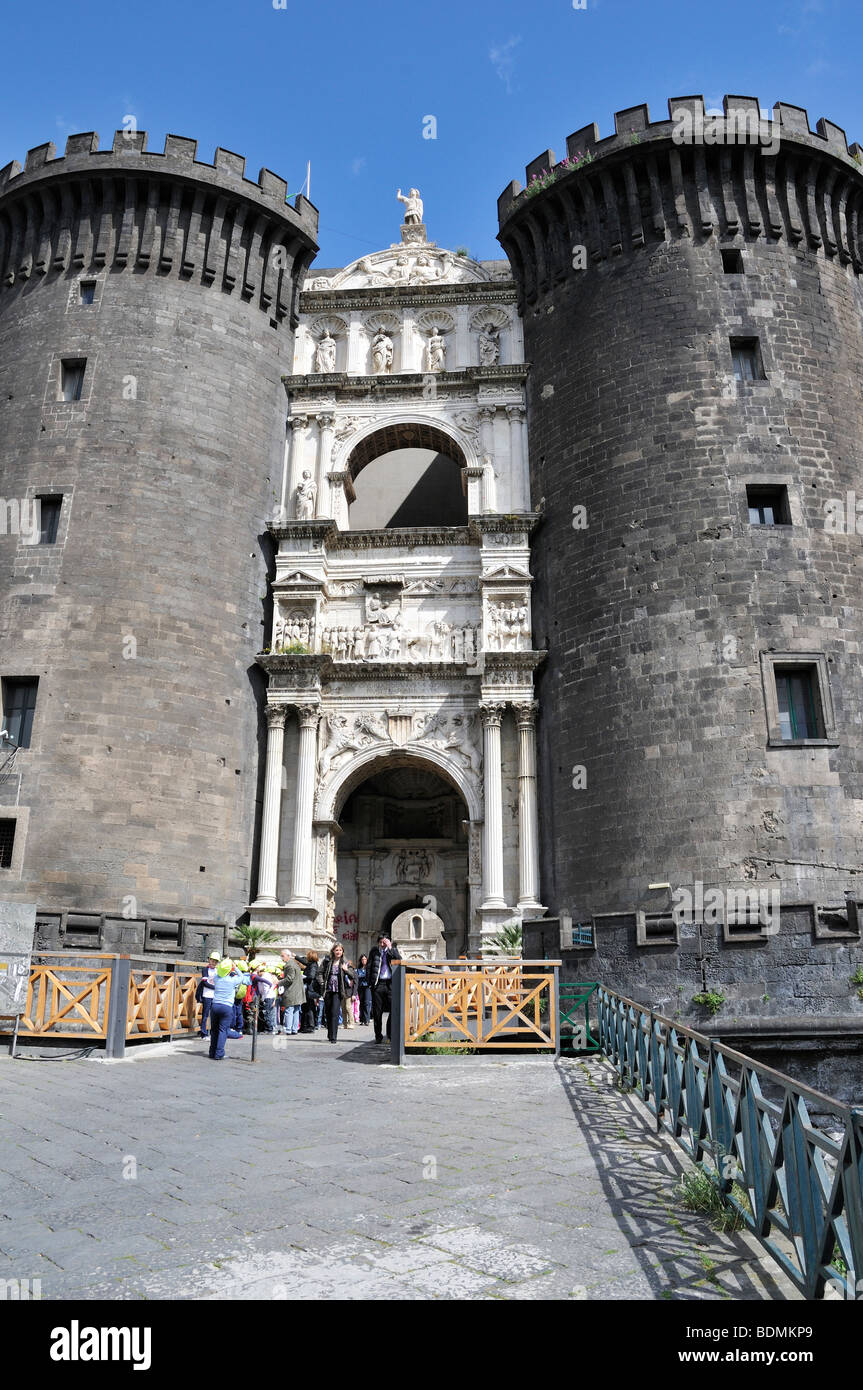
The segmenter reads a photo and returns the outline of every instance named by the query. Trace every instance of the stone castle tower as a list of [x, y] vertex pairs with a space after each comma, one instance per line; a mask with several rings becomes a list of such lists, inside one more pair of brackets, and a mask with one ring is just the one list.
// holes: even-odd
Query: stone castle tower
[[62, 158], [47, 144], [0, 170], [0, 450], [4, 503], [40, 499], [44, 544], [7, 523], [0, 538], [0, 644], [5, 724], [24, 736], [13, 760], [0, 748], [1, 895], [36, 902], [47, 939], [136, 949], [159, 944], [199, 955], [209, 923], [235, 919], [249, 901], [259, 785], [260, 689], [254, 658], [265, 640], [266, 594], [271, 549], [265, 526], [277, 496], [283, 436], [282, 375], [292, 360], [298, 285], [315, 252], [316, 210], [301, 196], [288, 206], [284, 181], [265, 170], [251, 183], [242, 158], [220, 148], [212, 165], [197, 160], [195, 141], [169, 136], [163, 153], [147, 152], [145, 134], [117, 133], [112, 149], [99, 150], [95, 134], [70, 137]]
[[780, 104], [767, 123], [755, 99], [726, 97], [723, 118], [706, 117], [701, 97], [669, 102], [669, 120], [651, 122], [643, 105], [617, 113], [614, 134], [601, 140], [593, 124], [570, 135], [563, 163], [546, 150], [499, 199], [500, 240], [514, 268], [524, 326], [532, 492], [544, 515], [533, 549], [535, 645], [550, 653], [538, 677], [543, 899], [563, 920], [563, 944], [569, 945], [569, 918], [596, 931], [575, 968], [667, 1010], [699, 989], [725, 991], [728, 1015], [754, 1033], [807, 1035], [815, 1013], [821, 1027], [860, 1029], [863, 1011], [849, 980], [860, 945], [863, 700], [859, 666], [863, 624], [863, 548], [853, 498], [863, 490], [863, 151], [828, 121], [811, 131], [804, 110]]
[[[782, 104], [766, 122], [753, 98], [727, 98], [723, 118], [706, 117], [701, 98], [681, 98], [658, 123], [640, 106], [619, 113], [607, 139], [591, 125], [569, 137], [564, 162], [547, 150], [498, 201], [504, 262], [478, 262], [429, 241], [417, 189], [406, 198], [401, 240], [348, 266], [305, 274], [315, 252], [316, 210], [267, 171], [251, 184], [238, 157], [220, 149], [212, 166], [196, 161], [194, 142], [169, 137], [163, 154], [147, 153], [145, 137], [119, 134], [110, 152], [77, 135], [59, 160], [47, 145], [0, 172], [0, 437], [7, 525], [0, 537], [0, 669], [4, 722], [19, 747], [0, 749], [0, 895], [36, 903], [69, 943], [141, 944], [198, 954], [210, 928], [244, 913], [300, 947], [342, 937], [356, 951], [397, 922], [418, 954], [482, 950], [488, 934], [522, 919], [529, 953], [563, 951], [570, 970], [694, 1019], [693, 992], [724, 992], [723, 1025], [766, 1046], [860, 1039], [863, 1008], [848, 980], [860, 956], [863, 713], [859, 678], [863, 403], [863, 153], [837, 127]], [[25, 535], [24, 512], [40, 499], [41, 535]]]

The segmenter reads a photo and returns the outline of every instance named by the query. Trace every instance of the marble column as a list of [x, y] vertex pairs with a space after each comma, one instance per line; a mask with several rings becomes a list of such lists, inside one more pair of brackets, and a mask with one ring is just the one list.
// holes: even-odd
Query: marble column
[[529, 482], [526, 471], [527, 465], [524, 447], [524, 427], [525, 409], [519, 405], [507, 405], [506, 411], [510, 421], [510, 436], [511, 456], [510, 475], [512, 480], [511, 491], [513, 511], [525, 513], [530, 510], [529, 503]]
[[304, 705], [297, 708], [299, 728], [299, 747], [297, 771], [297, 787], [292, 866], [291, 903], [307, 904], [312, 902], [313, 821], [317, 735], [320, 712], [319, 705]]
[[332, 493], [332, 486], [329, 480], [334, 434], [334, 415], [330, 413], [321, 413], [316, 416], [319, 430], [318, 468], [317, 477], [318, 487], [316, 515], [324, 517], [332, 517], [336, 515]]
[[482, 513], [493, 513], [496, 509], [496, 495], [494, 461], [495, 437], [494, 424], [496, 412], [496, 406], [483, 406], [479, 409], [481, 453], [484, 471], [482, 490]]
[[501, 753], [501, 726], [505, 705], [495, 702], [483, 702], [480, 706], [483, 728], [483, 758], [485, 813], [483, 841], [483, 908], [505, 908], [503, 870], [502, 774]]
[[255, 906], [277, 906], [277, 876], [279, 840], [285, 719], [287, 711], [285, 706], [267, 705], [266, 714], [268, 728], [258, 884], [258, 893]]
[[519, 909], [539, 909], [539, 860], [535, 729], [537, 702], [531, 701], [514, 705], [518, 735], [518, 814], [519, 836]]
[[362, 359], [363, 350], [361, 317], [358, 311], [352, 311], [349, 316], [347, 339], [347, 359], [346, 370], [348, 374], [365, 374], [367, 368]]
[[455, 356], [454, 367], [459, 370], [463, 370], [467, 367], [475, 364], [471, 355], [471, 336], [469, 320], [469, 307], [466, 303], [456, 307]]
[[290, 417], [289, 423], [292, 433], [289, 476], [290, 498], [286, 498], [283, 491], [281, 506], [282, 513], [286, 514], [285, 510], [287, 505], [291, 516], [295, 516], [296, 504], [296, 490], [300, 482], [302, 473], [306, 438], [305, 432], [308, 422], [308, 417], [300, 415]]

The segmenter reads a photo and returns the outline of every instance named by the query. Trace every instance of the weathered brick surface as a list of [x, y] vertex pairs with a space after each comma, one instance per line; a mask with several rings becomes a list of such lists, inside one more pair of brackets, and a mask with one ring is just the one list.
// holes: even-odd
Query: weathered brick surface
[[[519, 279], [528, 362], [529, 437], [534, 504], [544, 499], [545, 521], [534, 548], [536, 645], [551, 653], [540, 682], [543, 900], [581, 920], [644, 906], [649, 882], [780, 888], [783, 906], [844, 903], [844, 890], [860, 893], [862, 796], [860, 687], [862, 538], [825, 530], [825, 502], [863, 488], [861, 247], [856, 212], [863, 199], [863, 182], [842, 138], [786, 133], [776, 161], [753, 149], [674, 148], [667, 123], [640, 136], [599, 142], [596, 159], [530, 199], [503, 196], [501, 237]], [[768, 1012], [863, 1014], [847, 976], [861, 955], [855, 946], [834, 973], [835, 944], [817, 943], [805, 913], [799, 928], [762, 946], [717, 947], [710, 960], [710, 984], [726, 986], [736, 1013]], [[825, 653], [837, 725], [837, 747], [769, 748], [759, 654], [772, 651]], [[602, 927], [593, 972], [642, 996], [673, 993], [685, 947], [658, 955], [635, 947], [634, 917], [624, 939]], [[747, 523], [746, 483], [787, 482], [794, 526], [758, 530]], [[760, 337], [767, 381], [738, 385], [731, 370], [730, 336]], [[741, 247], [746, 274], [724, 275], [719, 246]], [[586, 244], [589, 268], [572, 270], [570, 248]], [[573, 507], [587, 507], [587, 530], [572, 529]], [[774, 960], [778, 976], [763, 981], [758, 960]], [[588, 785], [574, 790], [571, 770], [585, 765]]]
[[[0, 536], [0, 667], [4, 676], [37, 675], [39, 687], [32, 748], [19, 754], [20, 803], [30, 807], [23, 877], [0, 883], [3, 896], [116, 913], [127, 894], [136, 899], [134, 913], [220, 919], [240, 912], [249, 899], [260, 738], [254, 656], [262, 644], [267, 568], [264, 533], [280, 485], [284, 402], [280, 378], [291, 362], [294, 280], [314, 251], [315, 210], [288, 208], [279, 180], [245, 181], [237, 156], [217, 155], [217, 168], [191, 163], [192, 142], [173, 142], [166, 157], [118, 146], [113, 154], [70, 153], [64, 161], [0, 173], [0, 442], [4, 498], [57, 489], [65, 494], [58, 543], [52, 550], [26, 547], [13, 535]], [[83, 398], [78, 404], [56, 400], [60, 356], [88, 358]], [[282, 276], [268, 270], [271, 244], [289, 247]], [[93, 305], [77, 303], [78, 279], [98, 281]]]

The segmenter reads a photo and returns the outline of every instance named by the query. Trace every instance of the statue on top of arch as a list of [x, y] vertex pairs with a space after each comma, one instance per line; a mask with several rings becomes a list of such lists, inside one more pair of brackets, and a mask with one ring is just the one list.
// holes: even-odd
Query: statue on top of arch
[[422, 225], [424, 206], [418, 188], [411, 188], [409, 194], [405, 197], [400, 188], [397, 192], [397, 199], [405, 204], [404, 225]]

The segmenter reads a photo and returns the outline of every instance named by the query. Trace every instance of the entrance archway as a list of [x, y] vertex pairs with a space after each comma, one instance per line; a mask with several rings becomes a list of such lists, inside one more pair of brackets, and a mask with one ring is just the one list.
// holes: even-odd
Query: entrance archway
[[[469, 913], [467, 806], [456, 788], [432, 766], [418, 760], [401, 760], [395, 766], [388, 758], [372, 766], [365, 777], [348, 791], [339, 813], [334, 930], [351, 960], [368, 953], [382, 930], [392, 935], [396, 921], [403, 953], [438, 958], [465, 950]], [[411, 918], [419, 917], [422, 926], [417, 937]]]
[[426, 420], [389, 422], [361, 438], [351, 451], [346, 461], [346, 470], [351, 480], [353, 495], [349, 516], [349, 530], [372, 530], [426, 526], [452, 528], [465, 526], [468, 520], [467, 497], [463, 482], [467, 459], [459, 443], [448, 433]]

